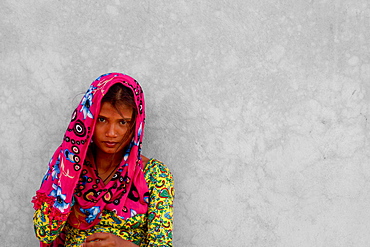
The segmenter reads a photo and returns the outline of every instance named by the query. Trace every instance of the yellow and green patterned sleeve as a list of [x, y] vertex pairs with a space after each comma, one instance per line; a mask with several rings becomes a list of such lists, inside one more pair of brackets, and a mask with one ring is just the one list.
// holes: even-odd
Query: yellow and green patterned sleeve
[[60, 234], [66, 222], [66, 218], [50, 217], [50, 207], [47, 202], [44, 202], [39, 209], [36, 209], [33, 219], [35, 234], [38, 239], [43, 243], [45, 244], [49, 244], [55, 240]]
[[173, 224], [173, 211], [174, 189], [174, 183], [172, 175], [169, 169], [162, 163], [156, 160], [151, 160], [147, 165], [145, 169], [146, 171], [145, 176], [148, 183], [150, 195], [150, 200], [148, 210], [148, 216], [147, 225], [148, 229], [145, 243], [141, 244], [140, 246], [156, 247], [163, 246], [172, 246]]

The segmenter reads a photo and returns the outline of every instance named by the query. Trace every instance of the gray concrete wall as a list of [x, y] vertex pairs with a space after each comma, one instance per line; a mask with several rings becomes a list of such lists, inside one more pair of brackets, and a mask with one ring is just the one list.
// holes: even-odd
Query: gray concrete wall
[[72, 111], [91, 82], [100, 74], [116, 71], [131, 75], [141, 83], [146, 94], [148, 112], [144, 154], [161, 160], [169, 166], [176, 179], [174, 246], [276, 246], [281, 247], [344, 246], [368, 246], [370, 222], [369, 116], [370, 88], [370, 5], [368, 0], [277, 1], [244, 0], [160, 1], [108, 0], [26, 1], [4, 0], [0, 3], [0, 214], [0, 246], [37, 246], [32, 227], [33, 210], [30, 201], [38, 187], [52, 153], [60, 143]]

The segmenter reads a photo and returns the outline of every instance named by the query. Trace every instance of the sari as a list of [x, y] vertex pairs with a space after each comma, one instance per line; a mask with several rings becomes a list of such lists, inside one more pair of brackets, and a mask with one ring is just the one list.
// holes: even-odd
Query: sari
[[[44, 177], [41, 186], [32, 201], [36, 210], [35, 217], [41, 224], [35, 224], [36, 236], [48, 236], [47, 243], [40, 242], [40, 246], [64, 246], [65, 237], [63, 232], [63, 228], [67, 221], [68, 226], [82, 231], [90, 229], [99, 224], [102, 218], [106, 218], [107, 212], [112, 213], [121, 220], [128, 220], [138, 215], [148, 214], [148, 206], [150, 199], [150, 192], [144, 174], [144, 166], [140, 156], [145, 122], [145, 103], [142, 89], [138, 82], [129, 76], [119, 73], [110, 73], [98, 77], [90, 86], [78, 106], [74, 111], [62, 142], [53, 155], [49, 163], [49, 168]], [[91, 143], [97, 117], [100, 111], [102, 98], [115, 83], [120, 83], [131, 90], [134, 96], [137, 112], [133, 137], [126, 149], [121, 161], [111, 180], [105, 185], [98, 175], [91, 153]], [[172, 209], [173, 189], [173, 184], [166, 188], [162, 188], [160, 192], [168, 198], [167, 203]], [[172, 236], [172, 210], [170, 215], [171, 229], [166, 232]], [[172, 178], [170, 174], [168, 182], [172, 184]]]

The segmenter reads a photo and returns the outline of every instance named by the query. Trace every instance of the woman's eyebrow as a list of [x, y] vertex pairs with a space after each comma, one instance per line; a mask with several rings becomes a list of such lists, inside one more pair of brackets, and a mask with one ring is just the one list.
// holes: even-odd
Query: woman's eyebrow
[[[122, 120], [131, 121], [132, 118], [121, 118], [117, 120]], [[110, 119], [109, 118], [103, 115], [98, 115], [98, 118]]]

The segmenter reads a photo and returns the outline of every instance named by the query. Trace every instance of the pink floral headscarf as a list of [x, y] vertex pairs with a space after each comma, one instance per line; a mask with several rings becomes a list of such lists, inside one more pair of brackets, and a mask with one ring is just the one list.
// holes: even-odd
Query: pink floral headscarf
[[[143, 136], [145, 116], [145, 105], [143, 92], [137, 81], [126, 75], [118, 73], [109, 73], [101, 76], [94, 81], [73, 113], [62, 143], [56, 151], [49, 163], [49, 169], [44, 178], [40, 188], [33, 199], [34, 209], [40, 209], [43, 202], [47, 203], [50, 221], [57, 220], [67, 221], [73, 226], [82, 230], [90, 228], [99, 222], [103, 210], [109, 210], [124, 218], [129, 218], [137, 214], [147, 213], [148, 205], [148, 188], [144, 178], [142, 161], [140, 155]], [[112, 85], [119, 83], [131, 89], [134, 95], [137, 111], [135, 133], [117, 170], [110, 182], [106, 186], [97, 175], [96, 168], [89, 158], [90, 150], [88, 151], [94, 131], [96, 119], [100, 111], [102, 99]]]

